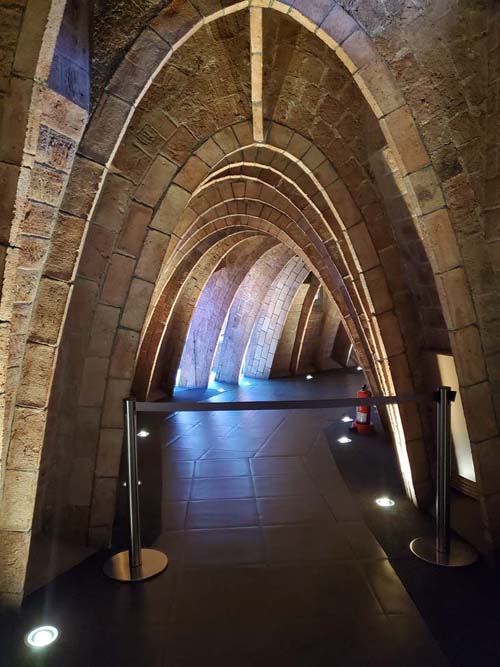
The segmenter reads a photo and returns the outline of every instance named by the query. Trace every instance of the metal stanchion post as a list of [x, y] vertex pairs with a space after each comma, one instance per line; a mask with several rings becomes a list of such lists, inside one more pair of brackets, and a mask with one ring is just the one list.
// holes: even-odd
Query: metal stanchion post
[[455, 397], [455, 392], [451, 391], [450, 387], [441, 386], [436, 393], [436, 400], [438, 405], [437, 416], [437, 469], [436, 492], [436, 537], [422, 537], [414, 539], [410, 544], [410, 548], [413, 554], [424, 561], [437, 565], [449, 567], [457, 567], [464, 566], [474, 563], [478, 557], [478, 553], [469, 545], [456, 537], [450, 537], [450, 495], [449, 484], [451, 469], [450, 406]]
[[103, 570], [107, 576], [118, 581], [129, 582], [142, 581], [162, 572], [168, 566], [168, 559], [166, 555], [156, 550], [141, 548], [141, 536], [138, 469], [137, 448], [137, 429], [136, 406], [135, 398], [129, 398], [123, 400], [127, 455], [127, 478], [130, 543], [128, 550], [117, 553], [105, 563]]

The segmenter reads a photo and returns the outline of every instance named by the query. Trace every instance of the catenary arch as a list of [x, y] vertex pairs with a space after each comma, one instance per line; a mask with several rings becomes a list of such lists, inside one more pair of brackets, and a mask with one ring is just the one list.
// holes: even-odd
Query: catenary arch
[[285, 246], [279, 245], [256, 262], [241, 284], [229, 311], [225, 336], [220, 345], [215, 363], [217, 381], [237, 384], [239, 379], [251, 333], [261, 305], [267, 294], [269, 287], [279, 275], [292, 256], [292, 252]]
[[[298, 249], [310, 247], [315, 253], [317, 263], [323, 263], [328, 260], [323, 245], [318, 240], [316, 233], [307, 227], [304, 219], [302, 228], [295, 224], [293, 218], [289, 217], [286, 213], [264, 201], [253, 200], [249, 202], [245, 200], [226, 200], [211, 207], [208, 212], [204, 212], [203, 219], [191, 222], [191, 230], [195, 229], [200, 225], [209, 223], [223, 215], [230, 209], [230, 213], [237, 216], [244, 213], [248, 204], [250, 208], [250, 213], [264, 218], [271, 223], [279, 223], [282, 234], [286, 234], [294, 239]], [[329, 290], [342, 290], [342, 282], [337, 272], [333, 272], [330, 281]], [[355, 312], [353, 307], [350, 311], [345, 304], [341, 304], [346, 317]]]
[[[226, 198], [223, 203], [219, 205], [223, 208], [228, 206], [230, 201], [232, 203], [233, 200], [230, 200]], [[263, 203], [259, 203], [259, 201], [257, 200], [253, 200], [253, 204], [258, 207], [257, 208], [263, 205]], [[212, 207], [212, 215], [215, 215], [215, 211], [217, 207]], [[265, 215], [268, 215], [269, 217], [273, 214], [269, 213]], [[274, 210], [273, 213], [276, 213], [276, 210]], [[360, 309], [361, 308], [358, 308], [358, 313]]]
[[[268, 218], [261, 218], [239, 212], [233, 215], [228, 214], [206, 222], [193, 233], [189, 240], [191, 244], [201, 244], [206, 237], [214, 234], [214, 228], [221, 234], [224, 229], [231, 233], [240, 229], [262, 232], [273, 235], [277, 240], [287, 245], [308, 264], [311, 270], [316, 265], [321, 265], [321, 258], [314, 247], [307, 243], [303, 233], [290, 235], [285, 229], [290, 226], [290, 219], [281, 215], [281, 227], [278, 222], [269, 222]], [[162, 293], [149, 317], [149, 322], [145, 331], [137, 368], [136, 375], [144, 380], [141, 384], [136, 385], [136, 391], [147, 392], [150, 381], [144, 378], [150, 378], [154, 368], [154, 359], [141, 350], [155, 350], [162, 332], [162, 328], [170, 305], [170, 301], [166, 302], [166, 294], [165, 287], [169, 285], [169, 279], [167, 279]], [[335, 287], [328, 275], [323, 271], [325, 286], [328, 290], [333, 291]], [[144, 371], [141, 359], [148, 359], [148, 370]], [[155, 342], [150, 342], [153, 337]]]
[[[353, 200], [348, 199], [347, 202], [350, 225], [354, 222], [358, 222], [363, 219], [372, 238], [373, 245], [379, 253], [379, 260], [381, 265], [377, 270], [372, 271], [372, 275], [377, 274], [376, 279], [380, 286], [380, 276], [386, 264], [391, 264], [389, 266], [392, 285], [396, 285], [399, 293], [397, 302], [401, 303], [401, 286], [404, 282], [402, 278], [401, 270], [395, 271], [402, 265], [396, 261], [397, 251], [395, 246], [396, 240], [390, 225], [386, 224], [385, 231], [383, 227], [384, 219], [380, 214], [380, 206], [375, 208], [376, 215], [374, 220], [369, 218], [358, 210], [357, 212]], [[332, 215], [333, 206], [330, 199], [322, 188], [318, 188], [312, 196], [315, 194], [315, 203], [321, 207], [321, 213], [325, 218], [329, 212], [328, 224], [332, 227], [338, 215]], [[412, 242], [415, 252], [411, 253], [407, 243], [405, 250], [408, 256], [422, 257], [422, 251], [419, 252], [420, 241], [413, 231]], [[345, 211], [346, 206], [346, 196], [348, 192], [341, 180], [337, 179], [335, 186], [335, 192], [338, 198], [341, 194]], [[428, 303], [430, 292], [435, 294], [434, 284], [427, 281], [422, 290], [424, 297]], [[352, 253], [347, 252], [343, 253], [341, 247], [337, 257], [337, 264], [342, 267], [346, 260], [351, 258]], [[388, 289], [382, 290], [383, 296], [379, 301], [383, 301], [382, 309], [388, 310], [391, 304], [388, 300]], [[262, 172], [269, 170], [269, 165], [254, 165], [253, 170], [259, 173], [260, 178], [264, 178]], [[357, 261], [355, 255], [353, 260], [351, 259], [349, 267], [351, 274], [357, 275], [356, 265]], [[406, 339], [407, 345], [410, 345], [414, 336], [415, 327], [413, 325], [409, 330]], [[372, 302], [370, 305], [374, 312], [380, 312], [381, 306]], [[330, 210], [325, 209], [325, 203], [320, 202], [322, 198], [327, 199]], [[419, 305], [425, 311], [425, 303], [422, 299]], [[294, 156], [297, 161], [292, 164], [296, 170], [298, 159]], [[314, 188], [321, 184], [317, 183], [313, 184], [308, 184]], [[409, 284], [413, 285], [416, 281], [409, 279]], [[373, 214], [375, 209], [371, 206], [369, 211]], [[428, 265], [423, 267], [427, 272], [430, 270]], [[381, 251], [386, 261], [381, 261]], [[420, 272], [422, 272], [422, 266], [418, 266]], [[414, 363], [418, 370], [419, 363]], [[324, 172], [324, 161], [321, 168]], [[408, 238], [408, 227], [405, 234]], [[432, 300], [437, 301], [437, 296]], [[274, 174], [280, 173], [274, 170]], [[304, 209], [304, 203], [300, 207]], [[404, 307], [408, 312], [408, 306]], [[258, 150], [262, 150], [261, 146]], [[268, 178], [265, 179], [270, 182]], [[366, 239], [364, 239], [366, 246]]]
[[259, 233], [249, 228], [233, 226], [210, 231], [204, 236], [199, 234], [192, 241], [191, 248], [186, 250], [181, 261], [173, 268], [155, 308], [154, 315], [150, 320], [141, 343], [134, 381], [134, 391], [141, 398], [153, 398], [158, 394], [166, 394], [165, 386], [172, 388], [190, 318], [203, 287], [216, 267], [228, 252], [238, 243]]
[[[288, 234], [291, 234], [291, 241], [295, 244], [294, 249], [297, 254], [304, 256], [303, 248], [308, 246], [313, 258], [310, 265], [313, 270], [317, 270], [321, 276], [322, 270], [318, 270], [317, 266], [324, 267], [323, 257], [317, 251], [313, 244], [304, 241], [304, 232], [289, 224], [290, 220], [285, 218], [285, 225], [287, 229], [287, 234], [283, 234], [283, 230], [279, 228], [278, 237], [285, 242]], [[400, 443], [403, 447], [407, 446], [413, 457], [418, 460], [421, 456], [418, 452], [418, 447], [422, 445], [420, 439], [413, 439], [413, 441], [408, 441], [403, 445], [404, 441], [403, 431], [401, 429], [400, 436]], [[332, 283], [332, 279], [323, 268], [323, 281], [327, 290], [335, 296], [337, 292], [336, 285]], [[397, 413], [390, 416], [396, 428], [401, 428], [399, 415]], [[411, 427], [415, 432], [418, 428], [418, 416], [412, 418]], [[254, 226], [256, 223], [255, 219], [250, 216], [246, 216], [246, 225]], [[272, 225], [265, 221], [260, 223], [268, 231], [272, 230]], [[406, 450], [402, 449], [399, 453], [403, 458], [408, 455]], [[217, 219], [216, 221], [219, 229], [224, 220]], [[419, 478], [422, 479], [426, 470], [419, 470], [418, 474], [423, 475]], [[242, 216], [240, 211], [237, 215], [237, 219], [241, 221]], [[339, 308], [345, 307], [341, 301], [339, 301]], [[206, 224], [210, 228], [214, 221], [211, 221]], [[417, 452], [412, 452], [412, 447], [417, 448]], [[353, 326], [349, 319], [347, 319], [347, 324]], [[284, 216], [281, 212], [277, 219]], [[225, 225], [233, 223], [225, 221]], [[357, 335], [354, 329], [353, 336]], [[149, 371], [151, 374], [151, 365]], [[155, 321], [153, 317], [151, 321]]]
[[293, 257], [284, 267], [269, 289], [260, 309], [254, 324], [247, 352], [244, 373], [248, 377], [264, 379], [268, 379], [272, 366], [276, 349], [282, 334], [283, 328], [293, 300], [299, 288], [304, 282], [308, 274], [308, 269], [300, 258]]
[[271, 237], [261, 239], [253, 239], [246, 242], [243, 248], [236, 248], [228, 253], [224, 259], [216, 268], [203, 290], [192, 319], [179, 366], [179, 386], [189, 388], [204, 388], [208, 386], [217, 344], [225, 319], [239, 286], [250, 269], [261, 256], [265, 252], [278, 242]]
[[[226, 203], [225, 205], [227, 205]], [[408, 390], [408, 387], [407, 388]], [[408, 421], [409, 421], [409, 420], [408, 419]]]
[[[404, 115], [404, 100], [392, 84], [387, 68], [366, 37], [369, 55], [364, 57], [362, 63], [357, 59], [355, 50], [351, 50], [353, 41], [351, 33], [345, 40], [345, 44], [341, 39], [335, 40], [333, 27], [318, 28], [318, 24], [314, 22], [306, 3], [301, 5], [301, 9], [291, 9], [283, 3], [275, 2], [272, 9], [288, 12], [308, 29], [316, 31], [317, 36], [331, 46], [346, 63], [371, 105], [377, 117], [386, 119], [384, 130], [396, 148], [396, 153], [404, 166], [406, 152], [398, 153], [398, 136], [391, 136], [390, 128], [391, 114], [401, 111]], [[433, 268], [440, 275], [439, 290], [449, 328], [457, 331], [475, 323], [475, 316], [473, 311], [464, 318], [463, 309], [458, 309], [447, 291], [454, 284], [460, 283], [467, 290], [467, 282], [459, 265], [450, 268], [446, 259], [438, 256]], [[116, 146], [116, 137], [108, 136], [103, 151], [87, 161], [84, 153], [79, 156], [77, 162], [80, 173], [90, 177], [91, 185], [88, 191], [88, 200], [83, 208], [91, 209], [100, 176], [110, 162]], [[416, 132], [418, 149], [422, 148], [418, 159], [425, 164], [411, 172], [410, 185], [412, 181], [437, 182], [434, 172], [428, 167], [429, 161]], [[201, 24], [201, 20], [181, 27], [177, 26], [175, 34], [169, 36], [175, 48], [179, 48]], [[113, 124], [108, 122], [113, 102], [109, 94], [106, 99], [109, 108], [103, 103], [100, 114], [96, 115], [96, 122], [90, 126], [95, 136], [100, 124], [107, 120], [109, 129]], [[123, 99], [130, 99], [137, 103], [145, 88], [150, 82], [152, 68], [144, 67], [143, 71], [144, 81], [137, 85], [138, 94], [124, 93]], [[28, 346], [25, 364], [29, 361], [32, 368], [41, 368], [40, 352], [35, 344]], [[462, 358], [464, 354], [454, 336], [459, 368], [459, 377], [467, 375]], [[416, 201], [425, 214], [427, 197], [422, 188], [417, 188]], [[449, 222], [445, 208], [439, 212], [439, 219], [442, 223], [441, 230], [443, 234], [448, 234]], [[466, 392], [464, 402], [466, 413], [472, 409], [472, 393]], [[223, 11], [227, 13], [247, 8], [249, 3], [239, 3]], [[118, 76], [114, 78], [115, 91], [120, 90], [120, 76], [126, 71], [124, 67], [118, 70]], [[159, 68], [164, 59], [169, 56], [170, 48], [167, 44], [162, 58], [155, 62], [155, 67]], [[43, 360], [45, 370], [52, 368], [53, 360], [49, 354]], [[332, 5], [332, 11], [339, 12], [344, 18], [349, 19], [348, 15], [337, 6]], [[408, 120], [410, 132], [415, 129], [410, 112]], [[384, 81], [383, 90], [377, 89], [375, 82], [380, 82], [381, 77]], [[437, 210], [428, 212], [433, 220], [438, 219]], [[223, 15], [219, 13], [204, 19], [213, 20]], [[80, 219], [85, 219], [88, 214], [79, 210]], [[69, 189], [70, 195], [72, 187], [76, 189], [77, 185], [70, 182]], [[156, 19], [165, 23], [166, 10], [162, 18]], [[127, 115], [132, 115], [133, 108], [131, 104]], [[44, 408], [44, 404], [28, 407]], [[356, 25], [352, 29], [352, 34], [356, 34]], [[96, 169], [95, 165], [101, 165], [104, 169]], [[387, 94], [387, 85], [393, 95]], [[99, 171], [99, 178], [92, 178]], [[86, 134], [90, 141], [91, 131]], [[142, 32], [138, 42], [145, 36]], [[40, 401], [46, 401], [45, 397], [41, 396]]]
[[[391, 275], [393, 278], [393, 283], [398, 285], [399, 292], [397, 301], [397, 305], [401, 307], [402, 296], [401, 293], [401, 282], [403, 281], [397, 279], [394, 273], [394, 269], [398, 267], [394, 262], [394, 257], [392, 257], [391, 266]], [[406, 341], [408, 343], [412, 341], [412, 335], [414, 339], [415, 326], [408, 327], [406, 332], [403, 330], [403, 334], [407, 332]], [[384, 303], [383, 310], [389, 310], [391, 305], [387, 298], [387, 290], [386, 288], [385, 293], [379, 301]], [[376, 282], [378, 282], [380, 287], [380, 271], [378, 271], [379, 275], [375, 277]], [[432, 285], [427, 285], [425, 290], [427, 294], [432, 287]], [[389, 319], [390, 312], [386, 318], [386, 327], [392, 325], [387, 323]], [[408, 314], [408, 308], [406, 304], [404, 304], [406, 313]], [[387, 249], [391, 251], [394, 250], [394, 247]], [[373, 303], [370, 303], [370, 307], [374, 308]], [[419, 364], [416, 364], [418, 371]], [[414, 315], [412, 319], [416, 319]], [[372, 272], [377, 274], [377, 271]], [[379, 238], [380, 240], [380, 233]]]

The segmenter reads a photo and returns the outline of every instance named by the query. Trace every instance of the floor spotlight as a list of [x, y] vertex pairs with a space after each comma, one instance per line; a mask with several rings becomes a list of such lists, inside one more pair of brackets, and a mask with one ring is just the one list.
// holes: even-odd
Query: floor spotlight
[[147, 437], [151, 434], [146, 430], [142, 429], [137, 434], [138, 437], [143, 438]]
[[337, 439], [337, 442], [341, 444], [347, 444], [352, 442], [352, 440], [346, 436], [341, 436], [341, 437]]
[[377, 498], [375, 501], [378, 506], [383, 507], [392, 507], [395, 505], [395, 501], [388, 497], [380, 497], [382, 498]]
[[312, 380], [313, 378], [314, 377], [310, 374], [307, 374], [306, 377], [307, 380]]
[[356, 369], [357, 371], [361, 371], [363, 370], [361, 366], [357, 366]]
[[341, 420], [341, 421], [345, 423], [352, 422], [353, 420], [352, 418], [347, 415], [344, 415]]
[[219, 388], [217, 391], [220, 393], [223, 393], [225, 390], [223, 388]]
[[59, 635], [59, 631], [56, 627], [47, 625], [48, 626], [42, 626], [35, 628], [25, 635], [25, 643], [32, 648], [39, 649], [46, 647], [56, 641]]

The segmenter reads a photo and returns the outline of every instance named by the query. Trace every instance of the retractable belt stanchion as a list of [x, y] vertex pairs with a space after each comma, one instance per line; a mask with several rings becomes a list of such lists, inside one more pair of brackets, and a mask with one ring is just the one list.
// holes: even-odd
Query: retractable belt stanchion
[[435, 400], [438, 406], [437, 431], [437, 480], [436, 503], [436, 537], [420, 537], [411, 541], [410, 548], [414, 555], [430, 563], [442, 566], [455, 567], [469, 565], [477, 560], [479, 554], [469, 545], [456, 537], [450, 537], [450, 495], [449, 484], [451, 468], [450, 405], [457, 393], [442, 385], [434, 395], [430, 394], [334, 399], [278, 401], [217, 402], [213, 403], [200, 402], [138, 403], [132, 398], [123, 400], [126, 432], [128, 475], [128, 496], [130, 531], [130, 545], [129, 550], [118, 553], [106, 562], [103, 570], [107, 576], [120, 581], [141, 581], [162, 572], [168, 565], [167, 556], [159, 551], [141, 548], [141, 542], [137, 455], [137, 434], [136, 411], [173, 413], [178, 412], [260, 410], [327, 408], [351, 407], [355, 405], [378, 406]]
[[136, 402], [134, 398], [129, 398], [123, 400], [127, 455], [127, 480], [130, 540], [129, 549], [116, 554], [105, 563], [103, 570], [108, 577], [123, 582], [133, 582], [142, 581], [162, 572], [168, 566], [168, 557], [160, 551], [141, 548], [141, 535], [138, 470]]
[[456, 393], [446, 386], [441, 386], [436, 393], [435, 398], [438, 406], [437, 415], [437, 453], [436, 508], [436, 537], [422, 537], [414, 539], [410, 544], [410, 548], [414, 555], [427, 562], [437, 565], [448, 567], [457, 567], [464, 566], [474, 563], [478, 557], [477, 552], [468, 544], [454, 537], [450, 537], [450, 493], [449, 484], [451, 468], [450, 410], [451, 402], [455, 400]]

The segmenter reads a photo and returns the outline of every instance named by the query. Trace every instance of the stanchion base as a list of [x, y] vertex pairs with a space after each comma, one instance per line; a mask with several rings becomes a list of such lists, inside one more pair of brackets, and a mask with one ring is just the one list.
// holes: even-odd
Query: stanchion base
[[431, 564], [447, 567], [462, 567], [472, 564], [478, 560], [478, 552], [472, 547], [466, 543], [456, 538], [451, 538], [449, 552], [445, 553], [437, 551], [435, 537], [421, 537], [413, 540], [410, 544], [410, 549], [415, 556]]
[[137, 582], [145, 580], [154, 576], [165, 570], [168, 564], [168, 559], [166, 555], [159, 551], [150, 549], [141, 549], [141, 557], [142, 565], [136, 568], [130, 568], [129, 563], [129, 554], [128, 550], [117, 553], [106, 562], [103, 567], [103, 571], [106, 576], [115, 580], [123, 582]]

